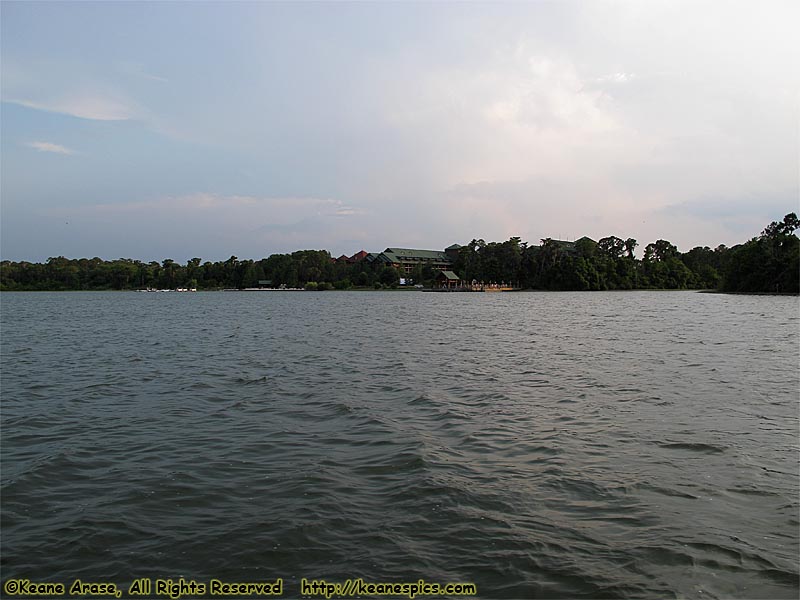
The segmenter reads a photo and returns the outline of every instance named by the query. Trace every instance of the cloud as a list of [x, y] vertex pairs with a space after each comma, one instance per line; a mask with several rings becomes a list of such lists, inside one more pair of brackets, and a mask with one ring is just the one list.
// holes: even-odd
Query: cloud
[[75, 151], [64, 146], [50, 142], [38, 141], [34, 141], [26, 144], [27, 146], [35, 149], [41, 152], [47, 152], [67, 155], [71, 155], [75, 154]]
[[380, 106], [394, 147], [404, 151], [403, 161], [408, 170], [418, 170], [417, 175], [428, 174], [435, 185], [445, 188], [464, 182], [525, 180], [545, 176], [575, 177], [600, 166], [596, 157], [605, 165], [621, 154], [630, 155], [639, 134], [628, 127], [617, 103], [605, 90], [589, 85], [595, 75], [568, 56], [524, 42], [494, 45], [463, 64], [436, 64], [423, 55], [379, 62], [367, 79], [378, 92], [365, 91], [365, 95], [377, 95], [374, 104]]
[[[162, 197], [130, 202], [111, 202], [88, 205], [71, 209], [70, 214], [98, 220], [129, 219], [149, 219], [153, 217], [164, 219], [176, 219], [211, 225], [224, 223], [237, 226], [241, 231], [257, 231], [267, 228], [295, 223], [304, 219], [343, 217], [362, 215], [366, 212], [356, 207], [346, 205], [340, 200], [328, 198], [300, 197], [265, 197], [242, 195], [228, 195], [204, 192]], [[60, 208], [43, 210], [48, 216], [60, 216], [64, 211]]]
[[138, 111], [132, 103], [120, 98], [90, 91], [78, 91], [55, 97], [29, 98], [13, 98], [3, 99], [7, 102], [38, 110], [63, 114], [89, 120], [108, 121], [120, 121], [132, 119], [137, 115]]
[[[109, 232], [110, 247], [117, 247], [130, 221], [148, 252], [182, 235], [188, 247], [223, 238], [240, 257], [247, 246], [273, 249], [321, 244], [350, 253], [340, 240], [370, 240], [369, 249], [395, 245], [435, 247], [475, 236], [490, 239], [617, 235], [650, 241], [661, 236], [679, 244], [740, 241], [739, 226], [756, 232], [786, 212], [772, 201], [763, 214], [742, 214], [750, 206], [764, 206], [771, 189], [788, 190], [796, 207], [797, 177], [797, 48], [790, 27], [797, 8], [764, 11], [751, 2], [730, 3], [722, 20], [716, 5], [680, 2], [567, 3], [502, 3], [494, 8], [469, 4], [359, 7], [331, 19], [311, 19], [306, 12], [257, 3], [183, 22], [170, 12], [121, 20], [114, 3], [101, 21], [115, 27], [92, 27], [65, 11], [77, 26], [24, 33], [25, 44], [3, 44], [3, 97], [29, 107], [97, 121], [133, 121], [102, 140], [107, 152], [95, 151], [91, 122], [50, 122], [72, 128], [69, 135], [24, 130], [40, 113], [22, 115], [18, 140], [40, 138], [68, 141], [104, 163], [79, 174], [72, 172], [31, 183], [24, 170], [11, 170], [4, 184], [5, 198], [39, 198], [42, 204], [105, 203], [79, 209], [85, 222], [104, 226], [85, 229], [85, 241]], [[169, 35], [139, 35], [159, 23], [165, 33], [187, 27], [186, 43], [176, 46]], [[230, 33], [221, 23], [239, 32], [222, 53], [216, 43]], [[81, 45], [68, 45], [75, 31], [94, 31]], [[44, 33], [61, 35], [48, 54]], [[725, 200], [752, 192], [738, 208]], [[41, 204], [24, 200], [28, 211]]]
[[794, 207], [797, 202], [792, 193], [787, 191], [781, 194], [768, 194], [764, 196], [751, 195], [747, 196], [728, 196], [724, 198], [699, 198], [679, 203], [670, 204], [661, 208], [657, 212], [669, 215], [680, 215], [713, 219], [725, 219], [741, 217], [777, 218], [782, 211], [787, 211]]
[[334, 198], [249, 196], [198, 192], [190, 194], [151, 198], [130, 202], [107, 202], [76, 207], [58, 207], [39, 210], [39, 217], [48, 223], [61, 224], [68, 220], [73, 232], [81, 232], [79, 242], [91, 247], [87, 240], [102, 239], [104, 244], [115, 249], [110, 254], [143, 256], [142, 244], [147, 244], [147, 253], [154, 257], [170, 257], [182, 260], [193, 255], [224, 257], [234, 254], [241, 257], [262, 257], [274, 252], [288, 252], [303, 248], [324, 248], [352, 253], [364, 246], [369, 246], [369, 235], [372, 228], [366, 225], [361, 209]]
[[338, 217], [347, 217], [351, 216], [364, 215], [368, 213], [366, 211], [348, 206], [343, 206], [335, 210], [334, 215]]
[[102, 121], [123, 121], [142, 117], [145, 113], [141, 106], [130, 97], [126, 88], [120, 86], [111, 73], [93, 71], [88, 63], [82, 63], [64, 59], [21, 59], [13, 56], [3, 57], [3, 73], [2, 101], [41, 111], [63, 114], [83, 119]]
[[596, 82], [601, 83], [619, 83], [619, 84], [628, 82], [632, 80], [636, 77], [635, 73], [616, 72], [612, 74], [606, 75], [595, 79]]
[[118, 64], [119, 71], [127, 75], [151, 81], [163, 83], [169, 83], [168, 79], [164, 77], [156, 75], [148, 71], [143, 63], [132, 61], [123, 61]]
[[523, 63], [491, 82], [495, 98], [484, 113], [490, 121], [512, 121], [518, 126], [543, 130], [552, 129], [591, 133], [612, 130], [617, 126], [614, 119], [603, 105], [604, 99], [601, 91], [588, 91], [575, 66], [569, 61], [552, 59], [546, 56], [532, 55], [527, 58], [527, 64]]

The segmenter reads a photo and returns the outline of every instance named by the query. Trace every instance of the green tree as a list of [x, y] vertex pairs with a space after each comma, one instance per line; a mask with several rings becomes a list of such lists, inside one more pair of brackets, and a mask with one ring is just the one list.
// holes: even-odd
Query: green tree
[[762, 232], [761, 236], [733, 248], [729, 251], [724, 264], [721, 289], [730, 292], [743, 292], [800, 293], [800, 241], [794, 233], [798, 228], [798, 220], [795, 213], [788, 213], [781, 222], [773, 222]]
[[616, 260], [622, 257], [625, 250], [625, 242], [620, 238], [613, 236], [609, 236], [600, 239], [597, 244], [599, 250], [610, 258]]
[[380, 271], [378, 277], [379, 282], [388, 287], [395, 287], [399, 284], [399, 280], [401, 276], [397, 269], [391, 266], [384, 266]]

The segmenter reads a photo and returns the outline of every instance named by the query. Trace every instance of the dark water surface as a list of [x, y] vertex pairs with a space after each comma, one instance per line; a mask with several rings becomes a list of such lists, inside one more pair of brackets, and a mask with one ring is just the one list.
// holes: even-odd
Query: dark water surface
[[40, 581], [109, 580], [124, 585], [139, 577], [263, 581], [283, 577], [286, 597], [299, 597], [299, 579], [391, 581], [476, 582], [481, 598], [589, 597], [797, 598], [799, 575], [798, 391], [800, 387], [800, 317], [797, 297], [703, 295], [690, 292], [443, 294], [368, 293], [4, 293], [2, 299], [2, 577]]

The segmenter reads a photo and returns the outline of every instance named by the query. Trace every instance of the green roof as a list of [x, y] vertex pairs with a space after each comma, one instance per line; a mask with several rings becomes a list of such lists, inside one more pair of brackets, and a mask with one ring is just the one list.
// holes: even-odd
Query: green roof
[[585, 240], [597, 244], [593, 239], [586, 237], [588, 236], [584, 236], [574, 241], [569, 241], [554, 239], [551, 238], [551, 242], [562, 246], [573, 247], [578, 242]]
[[451, 263], [450, 258], [442, 251], [400, 248], [390, 248], [384, 250], [383, 254], [393, 262], [401, 263], [402, 262], [433, 262]]
[[419, 250], [412, 248], [388, 248], [382, 252], [385, 254], [393, 254], [398, 257], [408, 260], [418, 260], [422, 259], [433, 260], [450, 260], [445, 253], [440, 250]]
[[429, 264], [447, 265], [452, 263], [451, 259], [444, 251], [426, 250], [422, 249], [394, 248], [390, 247], [380, 253], [371, 253], [366, 256], [366, 261], [371, 263], [374, 262], [390, 264], [404, 264], [415, 263], [424, 265]]
[[452, 271], [442, 271], [440, 272], [446, 279], [451, 280], [460, 280], [460, 278], [457, 274]]
[[445, 249], [445, 251], [452, 250], [457, 250], [462, 248], [463, 247], [459, 244], [455, 243]]

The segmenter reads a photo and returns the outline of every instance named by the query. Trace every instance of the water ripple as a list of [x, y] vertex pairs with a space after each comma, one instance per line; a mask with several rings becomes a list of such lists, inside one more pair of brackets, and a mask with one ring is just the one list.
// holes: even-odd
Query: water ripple
[[78, 577], [127, 583], [137, 577], [260, 580], [282, 577], [294, 596], [303, 577], [407, 581], [475, 581], [482, 598], [615, 598], [795, 598], [798, 594], [800, 483], [797, 470], [798, 308], [795, 298], [639, 293], [450, 295], [398, 293], [242, 294], [3, 294], [2, 351], [2, 576], [54, 581]]

